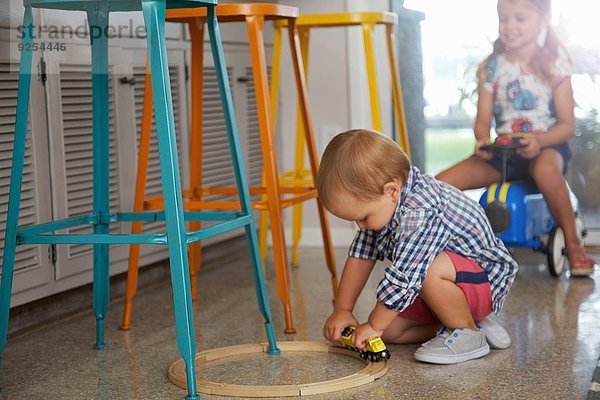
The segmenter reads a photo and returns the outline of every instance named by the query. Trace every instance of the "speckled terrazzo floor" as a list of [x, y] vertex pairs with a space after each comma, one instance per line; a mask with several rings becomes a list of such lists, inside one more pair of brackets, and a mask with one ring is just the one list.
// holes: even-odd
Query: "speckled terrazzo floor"
[[[307, 398], [316, 399], [585, 399], [600, 352], [600, 271], [591, 279], [552, 279], [545, 268], [543, 255], [526, 252], [516, 254], [521, 270], [500, 318], [513, 338], [513, 344], [508, 350], [494, 350], [484, 358], [453, 366], [437, 366], [418, 363], [411, 357], [417, 345], [391, 346], [391, 371], [378, 381], [361, 387]], [[169, 282], [141, 291], [134, 302], [134, 329], [127, 332], [118, 330], [123, 302], [118, 299], [111, 304], [106, 327], [107, 348], [103, 351], [93, 351], [94, 319], [91, 311], [10, 339], [3, 356], [0, 382], [2, 399], [182, 399], [186, 393], [168, 381], [167, 369], [179, 356], [176, 345]], [[203, 349], [265, 341], [261, 319], [258, 314], [247, 258], [225, 260], [205, 266], [200, 275], [200, 301], [194, 308], [198, 348]], [[274, 286], [275, 277], [269, 265], [269, 291], [277, 340], [321, 340], [322, 325], [331, 309], [331, 289], [320, 249], [303, 249], [299, 267], [291, 271], [292, 296], [297, 334], [284, 336], [282, 309]], [[238, 383], [300, 383], [341, 376], [361, 367], [360, 363], [340, 357], [301, 356], [263, 365], [261, 358], [254, 357], [207, 367], [206, 375], [212, 379]], [[359, 302], [357, 315], [364, 320], [373, 304], [372, 292], [378, 280], [373, 276]], [[337, 259], [340, 270], [345, 257], [345, 249], [337, 249]], [[220, 396], [202, 395], [202, 399], [225, 399]]]

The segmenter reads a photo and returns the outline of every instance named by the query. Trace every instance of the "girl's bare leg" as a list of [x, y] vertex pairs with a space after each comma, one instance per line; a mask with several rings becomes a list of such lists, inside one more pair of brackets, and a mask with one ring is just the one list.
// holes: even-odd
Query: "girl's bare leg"
[[530, 172], [547, 203], [551, 213], [564, 233], [570, 265], [573, 268], [593, 268], [594, 262], [585, 252], [577, 234], [575, 222], [575, 217], [569, 195], [569, 191], [563, 176], [563, 160], [561, 155], [554, 149], [545, 149], [530, 163]]
[[544, 197], [547, 203], [551, 213], [564, 232], [566, 242], [574, 242], [579, 243], [575, 227], [575, 218], [569, 196], [569, 192], [564, 178], [562, 173], [563, 169], [563, 160], [561, 155], [554, 149], [545, 149], [530, 163], [530, 173]]
[[475, 189], [487, 186], [492, 183], [500, 181], [501, 177], [501, 173], [481, 158], [474, 155], [441, 172], [436, 177], [436, 179], [446, 182], [461, 190]]

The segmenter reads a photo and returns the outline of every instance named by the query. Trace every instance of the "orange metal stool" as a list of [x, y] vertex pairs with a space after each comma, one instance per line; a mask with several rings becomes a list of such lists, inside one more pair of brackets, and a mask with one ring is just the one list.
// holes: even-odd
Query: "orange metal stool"
[[[308, 147], [310, 163], [310, 175], [316, 178], [318, 159], [308, 107], [306, 86], [297, 30], [294, 25], [298, 14], [298, 8], [267, 3], [248, 3], [244, 4], [224, 4], [216, 7], [217, 18], [220, 23], [233, 22], [245, 22], [248, 31], [264, 168], [264, 186], [250, 188], [251, 195], [266, 195], [251, 204], [254, 209], [268, 212], [271, 222], [275, 268], [278, 293], [284, 307], [286, 333], [295, 333], [291, 310], [287, 255], [282, 220], [282, 209], [317, 197], [316, 189], [312, 181], [309, 185], [289, 187], [280, 184], [274, 137], [274, 125], [271, 116], [272, 105], [277, 96], [275, 85], [269, 90], [263, 35], [264, 20], [284, 21], [289, 28], [289, 40], [299, 100], [299, 107], [304, 135], [303, 139]], [[212, 209], [240, 209], [238, 200], [225, 201], [203, 200], [208, 195], [236, 195], [237, 189], [233, 187], [202, 187], [202, 112], [203, 66], [203, 38], [206, 13], [199, 9], [177, 9], [167, 12], [167, 21], [187, 23], [191, 34], [191, 88], [190, 189], [183, 190], [184, 206], [189, 211]], [[152, 114], [151, 100], [152, 96], [150, 85], [146, 84], [134, 205], [134, 210], [150, 210], [163, 208], [163, 197], [144, 198], [146, 182], [150, 129]], [[137, 277], [139, 258], [139, 245], [131, 245], [124, 314], [121, 329], [131, 328], [131, 304], [137, 288]], [[330, 272], [334, 298], [337, 293], [338, 281], [328, 219], [324, 208], [318, 202], [318, 209], [322, 231], [327, 266]], [[196, 277], [200, 267], [200, 243], [189, 244], [192, 293], [196, 295]], [[141, 231], [141, 224], [134, 223], [131, 229], [135, 232]], [[199, 229], [198, 222], [190, 222], [191, 229]]]
[[[382, 131], [382, 120], [376, 68], [376, 58], [374, 42], [374, 34], [376, 25], [384, 25], [386, 29], [386, 37], [392, 87], [394, 113], [396, 121], [397, 139], [404, 151], [410, 156], [410, 152], [404, 112], [401, 87], [394, 47], [394, 28], [397, 23], [397, 15], [389, 12], [352, 12], [346, 13], [300, 15], [296, 21], [296, 27], [299, 33], [304, 73], [307, 77], [308, 67], [308, 54], [310, 30], [314, 28], [331, 28], [357, 26], [361, 28], [363, 36], [373, 130]], [[304, 186], [313, 184], [311, 172], [304, 167], [305, 145], [303, 126], [299, 117], [297, 125], [295, 156], [295, 166], [293, 170], [282, 173], [280, 177], [281, 184], [287, 187]], [[275, 23], [272, 70], [272, 86], [277, 88], [282, 40], [282, 31], [287, 25], [286, 21], [282, 20]], [[302, 218], [302, 204], [294, 205], [292, 248], [292, 265], [298, 265], [298, 247], [301, 236]], [[263, 260], [266, 253], [266, 236], [268, 221], [265, 213], [261, 213], [259, 244]], [[274, 116], [277, 110], [272, 110]], [[273, 101], [274, 107], [278, 103]]]

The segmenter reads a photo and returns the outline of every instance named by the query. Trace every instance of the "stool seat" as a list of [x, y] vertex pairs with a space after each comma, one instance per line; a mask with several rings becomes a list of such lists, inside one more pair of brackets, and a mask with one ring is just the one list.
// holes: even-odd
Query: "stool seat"
[[[321, 14], [310, 14], [300, 15], [296, 21], [297, 27], [338, 27], [357, 26], [363, 24], [376, 24], [395, 25], [397, 22], [397, 14], [389, 12], [351, 12], [347, 13]], [[278, 21], [275, 26], [286, 26], [287, 21]]]
[[[108, 9], [109, 12], [116, 12], [139, 11], [142, 9], [142, 0], [23, 0], [24, 6], [29, 6], [35, 8], [82, 11], [87, 11], [92, 5], [100, 5]], [[216, 5], [218, 0], [166, 0], [166, 8], [185, 8], [202, 7], [208, 5]]]
[[[287, 26], [287, 18], [297, 18], [299, 14], [298, 8], [290, 6], [268, 3], [244, 3], [242, 4], [219, 4], [216, 9], [217, 17], [219, 22], [245, 22], [247, 16], [261, 16], [266, 20], [284, 20]], [[191, 18], [205, 18], [207, 14], [205, 9], [201, 8], [193, 9], [178, 9], [170, 10], [167, 14], [167, 20], [171, 22], [182, 22], [187, 21]]]

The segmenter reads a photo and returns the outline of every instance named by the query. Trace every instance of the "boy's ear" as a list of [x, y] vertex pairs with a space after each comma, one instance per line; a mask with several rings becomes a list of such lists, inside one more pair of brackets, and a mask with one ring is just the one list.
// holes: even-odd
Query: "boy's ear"
[[394, 201], [398, 201], [398, 200], [400, 196], [402, 185], [401, 185], [399, 180], [395, 180], [389, 182], [384, 185], [384, 189], [383, 192], [384, 194], [390, 196]]

